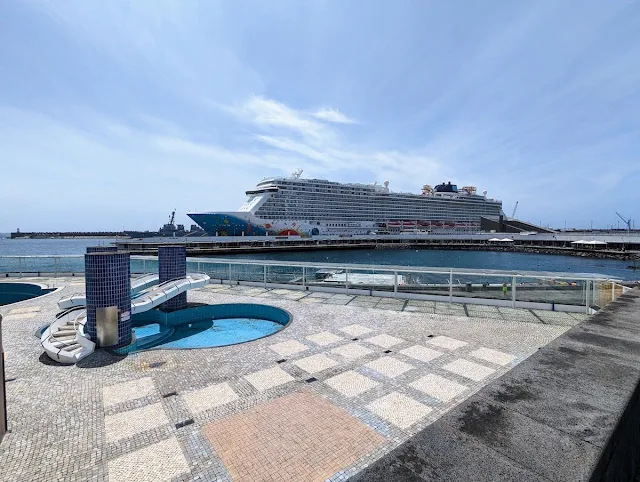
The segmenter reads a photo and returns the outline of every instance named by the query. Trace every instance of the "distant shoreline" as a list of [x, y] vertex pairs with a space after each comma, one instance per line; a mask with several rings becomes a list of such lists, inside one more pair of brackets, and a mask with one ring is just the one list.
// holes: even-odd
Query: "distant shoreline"
[[39, 240], [50, 239], [124, 239], [134, 239], [128, 236], [102, 235], [80, 235], [78, 236], [27, 236], [13, 237], [7, 236], [4, 238], [14, 240], [35, 239]]

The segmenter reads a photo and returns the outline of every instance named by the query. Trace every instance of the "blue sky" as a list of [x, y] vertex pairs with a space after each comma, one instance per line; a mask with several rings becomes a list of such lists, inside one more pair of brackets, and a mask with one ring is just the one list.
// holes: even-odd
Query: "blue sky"
[[0, 1], [0, 231], [37, 230], [157, 229], [177, 207], [179, 222], [190, 222], [184, 213], [193, 210], [234, 210], [244, 201], [244, 191], [266, 176], [287, 174], [301, 167], [307, 176], [359, 182], [390, 181], [392, 190], [418, 192], [424, 183], [434, 185], [444, 180], [474, 185], [502, 201], [508, 215], [519, 200], [518, 217], [560, 227], [616, 224], [615, 210], [640, 221], [640, 4], [637, 0], [435, 1], [206, 1], [26, 1]]

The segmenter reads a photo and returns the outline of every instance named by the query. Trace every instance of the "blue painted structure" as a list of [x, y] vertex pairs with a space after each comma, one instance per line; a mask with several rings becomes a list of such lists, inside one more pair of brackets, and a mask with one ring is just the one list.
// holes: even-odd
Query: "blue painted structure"
[[130, 255], [126, 252], [96, 252], [85, 254], [86, 305], [87, 309], [87, 321], [85, 329], [92, 341], [97, 343], [96, 308], [118, 306], [118, 343], [112, 347], [126, 346], [132, 341], [131, 319]]
[[211, 236], [243, 236], [266, 236], [267, 230], [260, 226], [254, 225], [239, 217], [223, 213], [211, 213], [191, 214], [187, 215]]
[[[159, 246], [158, 251], [159, 283], [161, 284], [165, 282], [183, 278], [186, 278], [186, 246], [168, 245], [170, 246]], [[185, 309], [187, 306], [187, 293], [185, 292], [175, 296], [161, 305], [161, 308], [166, 311], [173, 311]]]

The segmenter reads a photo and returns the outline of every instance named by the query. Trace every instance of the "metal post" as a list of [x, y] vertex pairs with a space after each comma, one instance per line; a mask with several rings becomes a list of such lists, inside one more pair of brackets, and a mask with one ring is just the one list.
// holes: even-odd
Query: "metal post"
[[585, 299], [586, 306], [585, 309], [585, 313], [588, 314], [589, 314], [589, 305], [590, 307], [589, 300], [589, 294], [590, 288], [589, 290], [590, 282], [589, 280], [586, 280]]
[[512, 307], [515, 308], [516, 304], [516, 278], [514, 275], [512, 278]]
[[449, 283], [449, 303], [452, 303], [453, 299], [453, 272], [451, 268], [450, 272]]
[[306, 268], [304, 265], [302, 268], [302, 282], [303, 290], [306, 290]]
[[267, 286], [267, 265], [264, 265], [263, 268], [263, 281], [264, 287], [266, 290]]
[[143, 274], [146, 274], [146, 261], [145, 259], [141, 260], [143, 261], [143, 265], [142, 270]]
[[348, 287], [349, 271], [347, 268], [345, 271], [345, 293], [348, 294]]
[[20, 257], [18, 258], [19, 268], [19, 273], [21, 279], [22, 277], [22, 257]]
[[615, 284], [612, 280], [611, 285], [612, 283], [611, 296], [611, 301], [615, 301]]
[[228, 277], [229, 285], [231, 285], [231, 275], [232, 267], [230, 262], [228, 265]]
[[394, 271], [394, 298], [397, 298], [398, 280], [398, 275], [397, 271]]
[[54, 258], [54, 278], [57, 278], [58, 270], [58, 258]]
[[201, 271], [200, 267], [200, 263], [198, 260], [197, 265], [197, 272], [200, 273]]

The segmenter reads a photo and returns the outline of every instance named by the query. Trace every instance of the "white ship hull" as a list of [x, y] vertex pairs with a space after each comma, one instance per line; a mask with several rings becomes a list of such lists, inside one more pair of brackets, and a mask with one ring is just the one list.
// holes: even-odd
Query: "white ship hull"
[[437, 186], [435, 191], [425, 185], [422, 195], [390, 192], [387, 186], [337, 183], [323, 180], [301, 179], [298, 175], [291, 178], [281, 178], [262, 180], [253, 190], [247, 191], [248, 199], [237, 212], [208, 212], [187, 214], [211, 236], [236, 236], [291, 235], [307, 236], [324, 235], [361, 235], [382, 233], [479, 231], [481, 216], [494, 216], [502, 214], [501, 202], [477, 195], [474, 188], [466, 187], [459, 193], [456, 186], [451, 184]]

